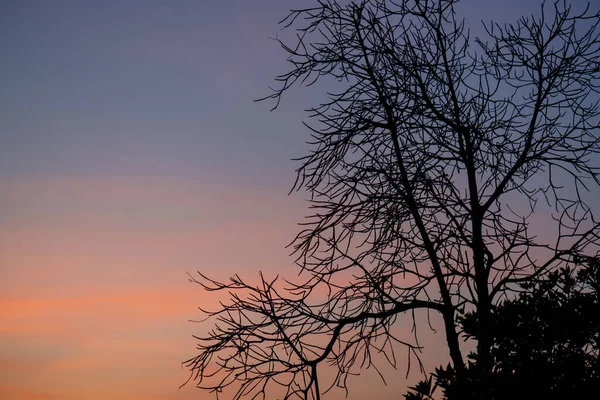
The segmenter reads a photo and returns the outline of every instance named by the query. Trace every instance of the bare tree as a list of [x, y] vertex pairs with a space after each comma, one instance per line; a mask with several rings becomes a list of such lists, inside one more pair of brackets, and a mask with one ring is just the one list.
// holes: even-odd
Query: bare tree
[[[459, 377], [466, 366], [456, 318], [469, 310], [476, 311], [478, 332], [477, 355], [480, 387], [472, 389], [476, 398], [483, 396], [490, 366], [490, 318], [492, 307], [516, 285], [573, 261], [573, 257], [597, 257], [600, 227], [594, 218], [591, 192], [600, 186], [600, 142], [598, 94], [600, 79], [600, 13], [588, 9], [575, 11], [564, 1], [542, 6], [540, 16], [523, 17], [513, 24], [484, 23], [486, 35], [473, 38], [455, 11], [456, 0], [363, 0], [342, 5], [332, 0], [319, 0], [317, 7], [293, 11], [282, 22], [287, 29], [297, 29], [297, 41], [292, 45], [279, 42], [289, 54], [290, 71], [277, 78], [281, 86], [265, 99], [273, 99], [276, 106], [291, 86], [321, 82], [329, 88], [328, 100], [310, 110], [311, 153], [302, 158], [295, 187], [310, 192], [312, 213], [292, 245], [305, 278], [301, 283], [262, 278], [257, 286], [235, 276], [225, 284], [205, 277], [191, 278], [210, 291], [230, 291], [232, 300], [217, 311], [205, 311], [214, 328], [204, 337], [199, 337], [199, 355], [185, 362], [198, 386], [218, 393], [230, 386], [239, 388], [233, 398], [266, 396], [271, 387], [282, 386], [286, 398], [317, 399], [328, 389], [319, 382], [318, 367], [327, 364], [338, 372], [332, 384], [345, 388], [347, 378], [362, 368], [377, 368], [382, 359], [396, 367], [395, 346], [400, 343], [416, 354], [419, 348], [417, 338], [398, 337], [391, 328], [400, 315], [421, 309], [441, 314], [451, 361]], [[545, 213], [546, 219], [535, 222], [536, 213]]]

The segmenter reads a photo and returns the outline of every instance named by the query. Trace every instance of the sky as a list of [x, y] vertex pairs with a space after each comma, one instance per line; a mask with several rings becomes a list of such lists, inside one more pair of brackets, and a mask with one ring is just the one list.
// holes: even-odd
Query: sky
[[[312, 0], [97, 0], [0, 0], [0, 269], [0, 399], [124, 399], [207, 399], [212, 397], [189, 386], [178, 388], [188, 377], [180, 362], [195, 355], [193, 335], [207, 328], [188, 321], [199, 317], [197, 306], [216, 305], [219, 300], [189, 282], [186, 273], [199, 271], [224, 280], [233, 273], [255, 277], [259, 271], [296, 273], [285, 246], [292, 240], [307, 206], [301, 194], [287, 196], [294, 180], [296, 164], [289, 159], [306, 154], [308, 133], [301, 123], [315, 92], [296, 89], [276, 112], [269, 112], [270, 104], [252, 102], [268, 93], [274, 77], [286, 70], [285, 54], [271, 38], [278, 34], [278, 22], [290, 8], [314, 5]], [[475, 21], [492, 16], [507, 19], [538, 10], [537, 0], [508, 1], [473, 0], [463, 3], [465, 16]], [[444, 345], [431, 339], [434, 361], [445, 359]], [[386, 392], [382, 389], [381, 398], [397, 398], [403, 379]], [[363, 398], [369, 385], [356, 385], [349, 398]], [[330, 398], [343, 398], [344, 392], [334, 392]]]

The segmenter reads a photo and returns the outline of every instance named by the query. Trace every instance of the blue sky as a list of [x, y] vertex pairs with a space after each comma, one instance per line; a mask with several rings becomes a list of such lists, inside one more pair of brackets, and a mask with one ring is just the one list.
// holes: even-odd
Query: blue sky
[[[291, 8], [313, 4], [308, 0], [216, 1], [62, 1], [4, 1], [0, 7], [0, 47], [3, 55], [0, 67], [0, 172], [3, 176], [88, 174], [93, 175], [156, 175], [265, 180], [290, 178], [294, 166], [288, 159], [303, 154], [306, 135], [300, 123], [304, 115], [301, 110], [310, 103], [309, 92], [295, 91], [288, 95], [279, 112], [268, 114], [269, 104], [256, 104], [251, 101], [267, 93], [275, 75], [286, 70], [285, 54], [270, 37], [277, 35], [279, 28], [276, 23]], [[517, 2], [465, 1], [462, 6], [468, 19], [507, 18], [538, 10], [538, 1], [530, 0]]]
[[299, 110], [296, 118], [286, 118], [285, 113], [268, 115], [268, 104], [255, 104], [252, 100], [266, 93], [274, 75], [282, 70], [284, 54], [268, 37], [277, 34], [276, 22], [292, 2], [233, 2], [164, 1], [24, 2], [5, 5], [0, 17], [0, 46], [2, 50], [0, 109], [1, 132], [0, 169], [3, 175], [64, 175], [79, 174], [102, 175], [184, 175], [193, 177], [212, 176], [239, 179], [273, 174], [278, 177], [284, 164], [290, 172], [293, 166], [287, 162], [294, 154], [294, 146], [302, 142]]

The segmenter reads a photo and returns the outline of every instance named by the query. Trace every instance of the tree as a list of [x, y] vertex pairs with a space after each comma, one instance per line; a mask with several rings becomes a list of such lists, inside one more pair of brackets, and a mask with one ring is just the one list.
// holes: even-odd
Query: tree
[[[523, 284], [522, 290], [516, 298], [505, 301], [493, 310], [492, 369], [486, 395], [489, 400], [530, 398], [533, 392], [536, 398], [551, 399], [585, 398], [600, 391], [600, 259], [588, 259], [583, 261], [586, 266], [576, 272], [570, 268], [561, 268], [540, 279]], [[455, 389], [456, 377], [452, 366], [437, 368], [434, 374], [414, 387], [406, 396], [407, 400], [431, 399], [438, 386], [442, 389], [446, 400], [465, 398]], [[470, 311], [460, 321], [464, 334], [468, 338], [477, 340], [477, 327], [476, 314]], [[476, 371], [477, 356], [472, 353], [469, 371]]]
[[376, 368], [384, 361], [396, 367], [395, 349], [399, 343], [408, 347], [409, 354], [418, 355], [418, 338], [399, 337], [392, 327], [400, 315], [423, 311], [440, 314], [457, 387], [466, 393], [467, 366], [461, 345], [458, 318], [471, 311], [475, 312], [477, 338], [476, 397], [483, 397], [492, 369], [493, 307], [520, 285], [573, 261], [573, 257], [589, 257], [598, 254], [600, 226], [595, 220], [589, 194], [600, 186], [598, 85], [600, 77], [600, 13], [587, 9], [577, 12], [561, 1], [543, 7], [540, 16], [523, 17], [511, 25], [485, 24], [485, 37], [472, 38], [455, 11], [456, 0], [365, 0], [343, 4], [330, 0], [320, 0], [316, 7], [292, 11], [282, 23], [286, 29], [296, 29], [297, 38], [293, 46], [279, 41], [289, 55], [290, 71], [276, 78], [281, 86], [265, 99], [275, 100], [275, 109], [284, 95], [295, 85], [326, 85], [328, 99], [310, 110], [311, 153], [301, 158], [295, 188], [310, 192], [312, 214], [292, 244], [303, 278], [293, 282], [262, 277], [257, 285], [235, 276], [228, 282], [217, 282], [201, 274], [196, 280], [205, 290], [231, 292], [231, 300], [216, 311], [205, 311], [214, 325], [206, 337], [199, 337], [199, 354], [185, 362], [198, 386], [219, 393], [228, 386], [239, 388], [233, 398], [264, 396], [273, 387], [282, 386], [286, 398], [319, 398], [326, 390], [317, 374], [324, 364], [337, 370], [331, 385], [345, 388], [347, 379], [362, 368]]

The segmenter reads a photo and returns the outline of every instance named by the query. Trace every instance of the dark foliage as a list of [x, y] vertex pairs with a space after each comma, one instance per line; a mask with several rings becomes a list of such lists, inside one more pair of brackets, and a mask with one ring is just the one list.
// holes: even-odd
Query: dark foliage
[[[493, 345], [491, 350], [493, 366], [485, 391], [488, 399], [493, 400], [528, 398], [553, 399], [581, 399], [600, 393], [600, 261], [596, 259], [586, 260], [585, 267], [576, 269], [566, 268], [551, 272], [543, 279], [522, 285], [523, 291], [514, 299], [506, 301], [494, 309], [492, 321]], [[469, 394], [477, 384], [477, 356], [472, 354], [468, 370], [469, 382], [466, 390], [456, 391], [456, 374], [451, 366], [439, 367], [429, 378], [418, 383], [406, 397], [407, 400], [428, 399], [440, 387], [446, 400], [472, 398]], [[459, 320], [467, 338], [477, 340], [477, 316], [472, 311]]]

